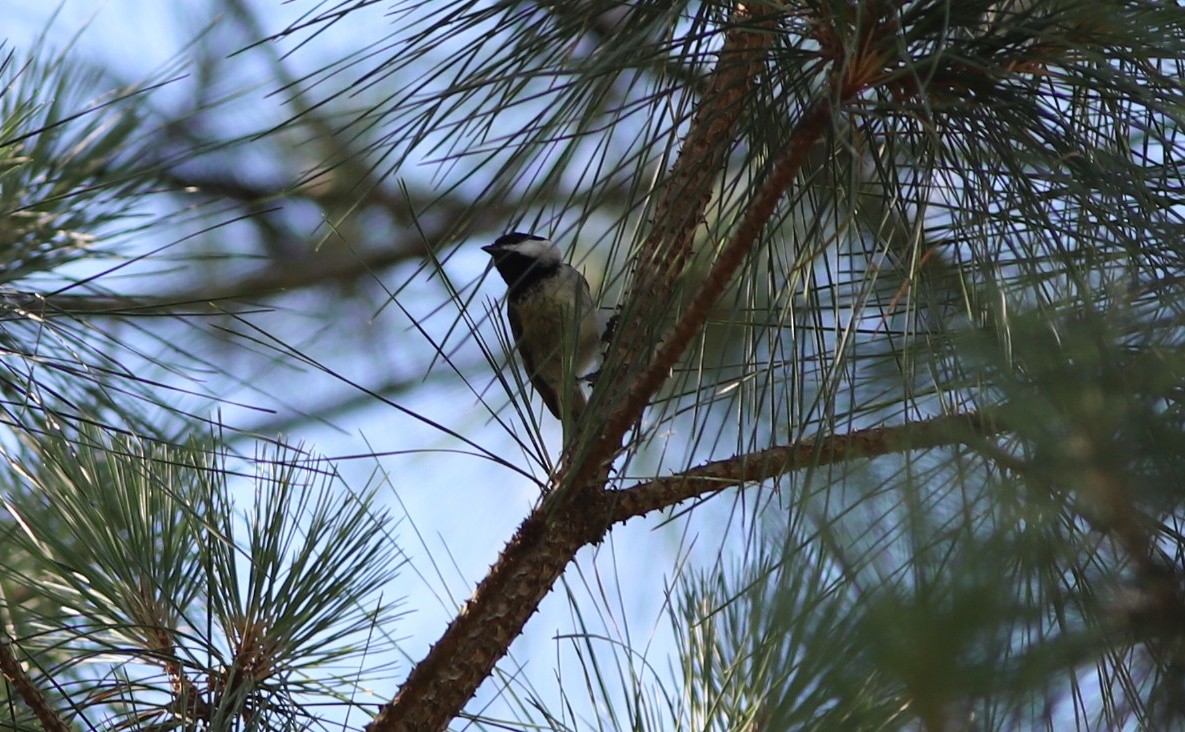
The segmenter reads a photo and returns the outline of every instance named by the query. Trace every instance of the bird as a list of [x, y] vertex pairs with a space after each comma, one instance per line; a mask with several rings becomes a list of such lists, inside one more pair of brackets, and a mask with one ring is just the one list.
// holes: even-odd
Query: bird
[[587, 280], [580, 272], [565, 262], [558, 247], [546, 238], [528, 233], [510, 232], [481, 248], [491, 256], [493, 265], [507, 285], [506, 312], [515, 344], [531, 384], [551, 414], [561, 422], [566, 431], [578, 422], [588, 403], [580, 381], [597, 357], [602, 335], [595, 306]]

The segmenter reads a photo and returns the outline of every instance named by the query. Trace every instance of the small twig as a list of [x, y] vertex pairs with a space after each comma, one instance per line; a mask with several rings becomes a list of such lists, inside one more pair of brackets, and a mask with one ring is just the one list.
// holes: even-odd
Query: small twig
[[686, 500], [711, 494], [728, 488], [761, 481], [805, 468], [953, 444], [970, 444], [987, 437], [1004, 432], [1007, 428], [992, 418], [977, 412], [939, 417], [898, 426], [874, 428], [802, 441], [708, 463], [679, 474], [642, 483], [614, 493], [612, 521], [618, 523], [675, 505]]

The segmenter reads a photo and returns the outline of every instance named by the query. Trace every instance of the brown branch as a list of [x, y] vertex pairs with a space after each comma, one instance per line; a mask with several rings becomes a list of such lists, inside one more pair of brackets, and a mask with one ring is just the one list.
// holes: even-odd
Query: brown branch
[[47, 732], [69, 732], [70, 728], [62, 721], [48, 703], [40, 691], [31, 681], [12, 652], [12, 644], [6, 639], [0, 639], [0, 670], [21, 698], [34, 714]]
[[[702, 466], [682, 475], [651, 481], [620, 492], [588, 492], [577, 500], [549, 500], [534, 511], [520, 527], [495, 566], [425, 659], [414, 669], [395, 700], [386, 706], [368, 729], [405, 732], [442, 729], [473, 693], [456, 682], [461, 678], [485, 678], [581, 546], [598, 543], [613, 524], [671, 506], [686, 499], [811, 466], [953, 444], [967, 444], [1007, 429], [984, 415], [974, 413], [940, 417], [909, 425], [871, 429], [778, 447]], [[416, 704], [405, 706], [408, 690], [414, 690]]]
[[[856, 78], [849, 73], [850, 65], [833, 68], [829, 82], [832, 93], [807, 107], [780, 152], [771, 173], [746, 209], [729, 242], [716, 258], [705, 280], [692, 298], [681, 318], [662, 341], [662, 345], [637, 378], [630, 380], [627, 394], [615, 402], [616, 406], [605, 421], [595, 420], [600, 432], [572, 471], [572, 477], [561, 475], [556, 484], [580, 487], [593, 484], [598, 471], [604, 471], [619, 447], [626, 430], [637, 419], [706, 320], [707, 316], [753, 248], [820, 138], [835, 124], [835, 111], [863, 92], [877, 77], [871, 70]], [[861, 44], [860, 62], [851, 65], [866, 69], [875, 58], [883, 65], [887, 60], [876, 43]], [[659, 297], [655, 307], [668, 307], [667, 299]], [[610, 361], [606, 369], [617, 367]], [[860, 27], [872, 27], [871, 22]]]
[[160, 664], [169, 679], [173, 697], [172, 710], [188, 723], [199, 722], [208, 723], [211, 719], [213, 710], [195, 683], [185, 672], [184, 667], [176, 655], [175, 631], [168, 622], [162, 619], [167, 616], [167, 610], [161, 606], [152, 586], [144, 583], [138, 597], [133, 600], [133, 605], [145, 611], [138, 615], [137, 624], [144, 629], [144, 638], [154, 660]]
[[[744, 115], [745, 101], [756, 84], [759, 71], [777, 30], [776, 16], [768, 13], [757, 18], [751, 9], [739, 4], [733, 13], [734, 26], [727, 33], [715, 67], [706, 84], [675, 163], [657, 191], [648, 235], [631, 265], [636, 278], [619, 308], [619, 316], [636, 325], [614, 339], [602, 370], [606, 384], [633, 380], [630, 365], [647, 363], [669, 320], [670, 306], [678, 281], [691, 257], [696, 230], [703, 222], [717, 182], [725, 168]], [[585, 421], [599, 423], [597, 416]], [[604, 409], [594, 402], [594, 409]]]
[[[611, 526], [609, 497], [595, 481], [585, 481], [592, 489], [577, 495], [556, 490], [527, 518], [466, 606], [405, 681], [394, 700], [384, 707], [368, 730], [429, 732], [443, 729], [477, 690], [581, 546], [599, 542]], [[728, 30], [716, 69], [691, 125], [681, 153], [660, 195], [652, 235], [641, 252], [642, 271], [647, 275], [632, 301], [647, 302], [653, 310], [663, 306], [659, 292], [670, 292], [690, 252], [690, 243], [712, 193], [713, 182], [723, 168], [730, 147], [720, 141], [732, 140], [741, 118], [742, 100], [752, 86], [772, 37], [768, 27], [755, 30], [747, 11], [739, 10], [738, 19], [744, 22]], [[603, 450], [607, 455], [619, 444], [624, 428], [617, 435]], [[563, 469], [555, 482], [563, 482]]]
[[[834, 111], [864, 90], [868, 79], [834, 79], [832, 95], [807, 107], [767, 178], [683, 315], [637, 378], [628, 379], [624, 398], [600, 402], [614, 407], [605, 421], [596, 410], [582, 424], [600, 427], [598, 435], [572, 441], [544, 502], [526, 520], [471, 599], [427, 656], [415, 667], [392, 702], [384, 706], [368, 730], [442, 730], [483, 682], [581, 546], [600, 542], [612, 524], [617, 496], [603, 490], [610, 464], [626, 431], [664, 380], [758, 240], [818, 139], [833, 125]], [[718, 64], [674, 168], [661, 191], [649, 237], [635, 261], [640, 277], [628, 300], [636, 315], [630, 322], [662, 324], [677, 280], [689, 258], [695, 230], [710, 199], [714, 181], [724, 167], [744, 101], [772, 39], [773, 15], [754, 20], [748, 11], [738, 8], [734, 19], [742, 22], [727, 32]], [[636, 328], [611, 352], [600, 385], [621, 383], [619, 372], [635, 355], [648, 353], [656, 342], [648, 328]]]
[[600, 540], [611, 525], [605, 493], [594, 495], [594, 501], [577, 504], [570, 501], [553, 511], [549, 501], [532, 512], [503, 551], [501, 557], [425, 658], [414, 668], [393, 701], [387, 704], [367, 729], [376, 732], [428, 732], [443, 730], [488, 676], [580, 547]]
[[1008, 428], [992, 417], [973, 412], [939, 417], [898, 426], [872, 428], [844, 434], [811, 439], [708, 463], [679, 474], [638, 484], [614, 493], [612, 523], [618, 523], [675, 505], [686, 500], [712, 494], [727, 488], [758, 482], [806, 468], [954, 444], [972, 444], [987, 437], [1005, 432]]
[[638, 279], [636, 290], [646, 293], [645, 298], [631, 297], [630, 302], [644, 302], [658, 308], [666, 308], [677, 279], [690, 257], [695, 230], [703, 220], [717, 180], [724, 168], [734, 139], [743, 117], [744, 101], [755, 85], [758, 71], [774, 36], [774, 15], [755, 17], [744, 5], [738, 5], [733, 20], [737, 25], [728, 32], [706, 91], [692, 118], [679, 155], [658, 195], [648, 238], [644, 242], [635, 263]]
[[[692, 243], [726, 165], [744, 116], [745, 100], [751, 94], [777, 27], [775, 14], [765, 14], [755, 18], [752, 9], [739, 4], [734, 13], [735, 26], [727, 33], [714, 70], [707, 82], [674, 165], [659, 190], [648, 235], [632, 264], [636, 277], [616, 316], [634, 324], [611, 340], [602, 372], [604, 384], [619, 384], [634, 380], [634, 365], [646, 365], [667, 324], [675, 289], [692, 254]], [[610, 408], [594, 398], [597, 415]], [[601, 417], [585, 419], [584, 424], [601, 424]], [[769, 9], [760, 4], [761, 12]]]
[[570, 484], [579, 485], [587, 483], [595, 472], [611, 459], [627, 429], [639, 416], [651, 397], [666, 379], [671, 369], [703, 324], [709, 312], [747, 256], [817, 140], [832, 123], [832, 104], [824, 99], [810, 108], [796, 126], [777, 166], [745, 213], [732, 238], [715, 262], [704, 283], [695, 294], [683, 315], [646, 368], [629, 386], [625, 396], [617, 402], [617, 407], [603, 423], [597, 423], [601, 433], [589, 450], [589, 458], [583, 461]]

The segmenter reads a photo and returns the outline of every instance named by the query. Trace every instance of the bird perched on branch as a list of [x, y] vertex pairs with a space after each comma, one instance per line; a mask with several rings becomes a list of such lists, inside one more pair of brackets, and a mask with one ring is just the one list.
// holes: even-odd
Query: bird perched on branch
[[564, 424], [565, 432], [578, 421], [588, 403], [579, 381], [596, 359], [601, 337], [601, 331], [588, 282], [582, 274], [563, 261], [560, 250], [546, 238], [513, 231], [482, 248], [493, 258], [493, 264], [508, 286], [506, 309], [512, 333], [530, 382], [542, 398], [549, 411]]

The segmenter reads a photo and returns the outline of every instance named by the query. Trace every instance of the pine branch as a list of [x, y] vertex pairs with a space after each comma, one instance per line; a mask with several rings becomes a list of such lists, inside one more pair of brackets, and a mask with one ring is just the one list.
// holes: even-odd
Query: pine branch
[[651, 397], [667, 378], [673, 366], [703, 325], [710, 310], [722, 294], [756, 242], [779, 202], [797, 175], [813, 146], [829, 126], [832, 119], [832, 105], [824, 100], [808, 110], [797, 126], [779, 164], [745, 214], [729, 244], [717, 259], [703, 284], [692, 299], [685, 312], [644, 371], [633, 381], [615, 410], [604, 422], [598, 422], [599, 437], [593, 444], [571, 484], [580, 485], [587, 483], [595, 471], [606, 465], [620, 444], [625, 432], [644, 410]]
[[[903, 426], [870, 429], [782, 446], [701, 466], [684, 474], [645, 483], [619, 492], [592, 491], [581, 495], [579, 500], [547, 500], [524, 521], [491, 571], [424, 660], [412, 672], [396, 699], [385, 707], [368, 729], [373, 731], [442, 729], [475, 691], [460, 682], [475, 676], [480, 684], [581, 547], [602, 542], [612, 525], [729, 487], [819, 465], [955, 444], [969, 444], [1007, 429], [985, 415], [973, 413], [941, 417]], [[492, 647], [501, 651], [491, 661], [487, 655]]]
[[581, 547], [601, 541], [611, 525], [607, 493], [593, 493], [586, 502], [568, 501], [558, 507], [546, 500], [522, 523], [492, 569], [425, 658], [413, 670], [393, 701], [387, 704], [367, 729], [373, 732], [444, 730], [488, 675]]
[[[650, 231], [632, 265], [637, 276], [618, 311], [618, 318], [640, 325], [612, 339], [603, 370], [604, 383], [621, 383], [621, 373], [633, 363], [646, 363], [659, 339], [658, 332], [667, 321], [667, 315], [678, 281], [691, 257], [696, 230], [704, 220], [716, 183], [727, 165], [728, 157], [743, 121], [746, 97], [752, 93], [777, 27], [774, 15], [755, 16], [746, 6], [738, 5], [734, 13], [732, 29], [727, 33], [714, 70], [689, 125], [681, 150], [663, 186], [657, 191]], [[600, 423], [595, 417], [587, 422]]]
[[50, 706], [41, 692], [33, 683], [23, 669], [13, 653], [11, 643], [6, 639], [0, 639], [0, 670], [25, 703], [36, 716], [46, 732], [69, 732], [70, 728], [62, 721]]
[[613, 522], [618, 523], [675, 505], [688, 499], [706, 496], [728, 488], [759, 482], [802, 469], [948, 445], [971, 444], [1008, 430], [997, 418], [973, 412], [945, 416], [898, 426], [873, 428], [782, 445], [705, 464], [677, 475], [641, 483], [614, 493]]
[[659, 190], [650, 234], [643, 244], [635, 265], [639, 274], [636, 291], [647, 292], [648, 298], [630, 298], [665, 309], [678, 278], [690, 257], [695, 231], [702, 221], [716, 182], [725, 165], [732, 145], [726, 142], [734, 140], [743, 118], [744, 102], [755, 86], [759, 71], [776, 29], [772, 16], [754, 18], [743, 5], [738, 5], [733, 21], [738, 24], [728, 33], [706, 92], [692, 119], [679, 155], [664, 186]]
[[[453, 218], [443, 217], [444, 223], [424, 232], [409, 231], [389, 246], [377, 251], [323, 251], [282, 263], [277, 262], [261, 271], [214, 284], [197, 282], [191, 289], [170, 293], [126, 295], [81, 295], [64, 292], [44, 293], [10, 290], [0, 291], [0, 305], [46, 316], [61, 315], [103, 317], [118, 317], [142, 315], [205, 315], [226, 313], [231, 306], [261, 301], [284, 293], [334, 284], [347, 285], [370, 278], [408, 260], [427, 258], [430, 253], [439, 251], [453, 236]], [[245, 314], [244, 310], [235, 307], [234, 312]]]
[[[406, 680], [396, 696], [367, 728], [373, 732], [444, 729], [486, 678], [580, 547], [600, 541], [611, 524], [608, 497], [601, 487], [607, 468], [601, 468], [602, 480], [583, 480], [590, 488], [577, 494], [556, 489], [525, 521], [460, 614]], [[657, 208], [655, 231], [638, 259], [656, 287], [635, 288], [633, 301], [650, 303], [651, 308], [664, 308], [666, 300], [656, 293], [670, 292], [690, 253], [690, 244], [711, 195], [712, 184], [727, 158], [728, 146], [719, 143], [729, 139], [739, 123], [743, 97], [752, 86], [762, 58], [772, 39], [771, 33], [739, 25], [727, 32], [719, 61]], [[606, 456], [619, 445], [624, 426], [613, 440], [601, 440]], [[635, 338], [634, 347], [618, 349], [624, 353], [636, 353], [646, 340]], [[564, 485], [568, 470], [561, 470], [553, 484]], [[598, 464], [588, 459], [582, 463], [596, 472]], [[739, 11], [742, 20], [749, 20], [747, 11]]]

